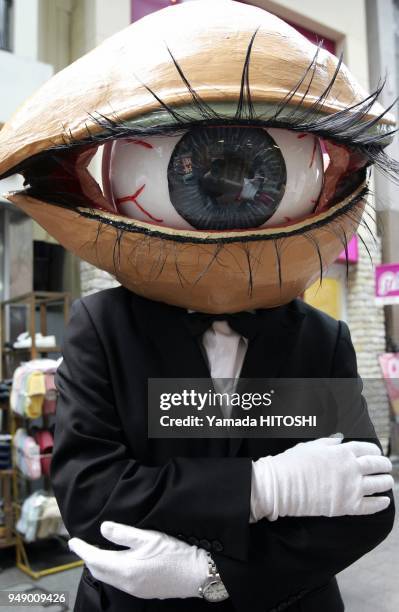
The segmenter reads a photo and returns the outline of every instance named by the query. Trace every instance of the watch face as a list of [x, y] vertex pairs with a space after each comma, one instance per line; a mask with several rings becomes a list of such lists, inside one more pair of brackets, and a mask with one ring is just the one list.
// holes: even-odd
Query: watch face
[[203, 596], [206, 601], [213, 602], [217, 602], [222, 601], [228, 598], [229, 596], [225, 587], [223, 583], [219, 580], [213, 580], [207, 584], [202, 590]]

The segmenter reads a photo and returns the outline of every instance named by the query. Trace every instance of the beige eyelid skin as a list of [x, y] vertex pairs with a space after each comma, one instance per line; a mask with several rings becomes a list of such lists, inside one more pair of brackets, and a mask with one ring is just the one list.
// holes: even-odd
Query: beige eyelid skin
[[[0, 175], [27, 158], [62, 142], [69, 135], [76, 139], [86, 137], [88, 128], [94, 132], [100, 128], [90, 117], [90, 113], [99, 113], [125, 120], [146, 115], [151, 111], [159, 109], [159, 104], [141, 83], [145, 84], [170, 106], [191, 103], [191, 98], [168, 53], [167, 44], [193, 86], [205, 101], [221, 102], [236, 101], [239, 95], [243, 65], [251, 36], [257, 31], [251, 54], [250, 73], [251, 97], [255, 103], [280, 103], [295, 87], [314, 58], [316, 47], [282, 20], [259, 8], [232, 2], [212, 4], [212, 18], [207, 11], [196, 2], [164, 9], [132, 24], [51, 78], [20, 108], [0, 132]], [[328, 113], [342, 110], [364, 99], [367, 95], [343, 64], [331, 90], [326, 97], [322, 110]], [[337, 58], [324, 49], [320, 49], [312, 84], [303, 103], [307, 107], [315, 103], [331, 81], [338, 62]], [[293, 105], [301, 99], [307, 84], [306, 80], [292, 99]], [[378, 103], [369, 112], [370, 119], [384, 111]], [[386, 124], [395, 123], [391, 115], [382, 119]]]
[[[151, 112], [160, 111], [160, 105], [143, 83], [168, 105], [177, 108], [192, 104], [192, 99], [168, 52], [168, 46], [193, 87], [207, 103], [224, 105], [238, 102], [242, 71], [251, 38], [256, 30], [249, 70], [251, 98], [257, 105], [276, 105], [292, 92], [314, 59], [316, 47], [283, 21], [261, 9], [236, 2], [212, 2], [212, 12], [207, 11], [203, 2], [187, 2], [153, 13], [118, 33], [53, 77], [20, 108], [0, 132], [0, 176], [32, 156], [73, 138], [79, 140], [102, 129], [90, 116], [96, 113], [117, 118], [121, 121], [146, 120]], [[345, 211], [353, 194], [313, 219], [306, 219], [287, 229], [283, 238], [273, 238], [273, 231], [224, 232], [210, 237], [203, 232], [190, 232], [185, 236], [176, 231], [127, 220], [122, 230], [118, 217], [90, 209], [69, 209], [21, 194], [9, 196], [10, 200], [37, 221], [65, 247], [91, 263], [114, 274], [123, 285], [145, 297], [204, 312], [235, 312], [246, 309], [276, 306], [287, 302], [302, 293], [320, 274], [320, 260], [324, 268], [335, 260], [343, 248], [342, 235], [348, 242], [356, 229], [365, 204], [361, 185], [357, 190], [359, 197], [348, 216]], [[337, 67], [338, 58], [320, 48], [311, 84], [304, 98], [309, 79], [301, 85], [291, 99], [293, 105], [302, 100], [303, 107], [311, 107], [326, 90], [322, 113], [332, 114], [364, 100], [367, 95], [343, 64], [332, 87], [327, 90]], [[375, 129], [388, 130], [395, 124], [391, 114], [376, 121]], [[375, 102], [363, 119], [378, 118], [384, 109]], [[117, 257], [114, 248], [117, 239]]]

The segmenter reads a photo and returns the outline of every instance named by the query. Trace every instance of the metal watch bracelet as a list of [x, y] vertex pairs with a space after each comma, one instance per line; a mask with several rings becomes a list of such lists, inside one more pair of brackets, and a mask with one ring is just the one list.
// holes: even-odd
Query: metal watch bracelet
[[199, 595], [207, 601], [210, 602], [219, 602], [227, 599], [229, 595], [222, 581], [216, 565], [210, 553], [207, 550], [208, 571], [208, 575], [204, 584], [199, 589]]
[[210, 553], [211, 552], [207, 552], [208, 566], [208, 573], [209, 577], [216, 579], [220, 579], [220, 576], [218, 572], [217, 567]]

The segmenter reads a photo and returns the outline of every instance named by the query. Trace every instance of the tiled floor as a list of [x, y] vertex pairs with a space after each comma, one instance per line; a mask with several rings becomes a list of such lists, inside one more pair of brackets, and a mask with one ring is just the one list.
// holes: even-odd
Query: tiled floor
[[[388, 538], [377, 548], [342, 573], [338, 577], [347, 612], [397, 612], [399, 608], [399, 518], [397, 514], [395, 526]], [[48, 591], [61, 590], [69, 592], [69, 606], [72, 611], [81, 572], [81, 568], [71, 570], [48, 576], [36, 581], [32, 581], [23, 573], [14, 567], [9, 567], [0, 572], [0, 588], [9, 588], [13, 585], [24, 585], [31, 582], [42, 587]], [[397, 502], [397, 508], [399, 508], [399, 480], [395, 486], [395, 494]], [[4, 556], [0, 563], [2, 567], [7, 567], [7, 561]], [[23, 612], [31, 608], [26, 607], [21, 609]], [[40, 610], [32, 607], [32, 610]], [[13, 607], [14, 612], [18, 611]]]

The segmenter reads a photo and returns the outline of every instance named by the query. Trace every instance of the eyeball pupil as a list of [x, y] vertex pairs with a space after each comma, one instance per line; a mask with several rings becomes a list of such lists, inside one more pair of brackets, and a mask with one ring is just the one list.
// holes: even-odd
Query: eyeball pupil
[[247, 162], [238, 156], [226, 154], [226, 158], [218, 158], [211, 160], [209, 169], [200, 179], [200, 186], [205, 194], [216, 198], [219, 204], [236, 204], [241, 201], [246, 200], [247, 196], [244, 192], [244, 186], [245, 176], [252, 180], [254, 173]]
[[286, 167], [282, 153], [273, 139], [265, 130], [256, 128], [222, 127], [198, 128], [188, 131], [175, 146], [168, 167], [168, 180], [170, 199], [177, 212], [191, 225], [198, 229], [220, 230], [253, 228], [263, 225], [274, 213], [283, 197], [287, 178]]

